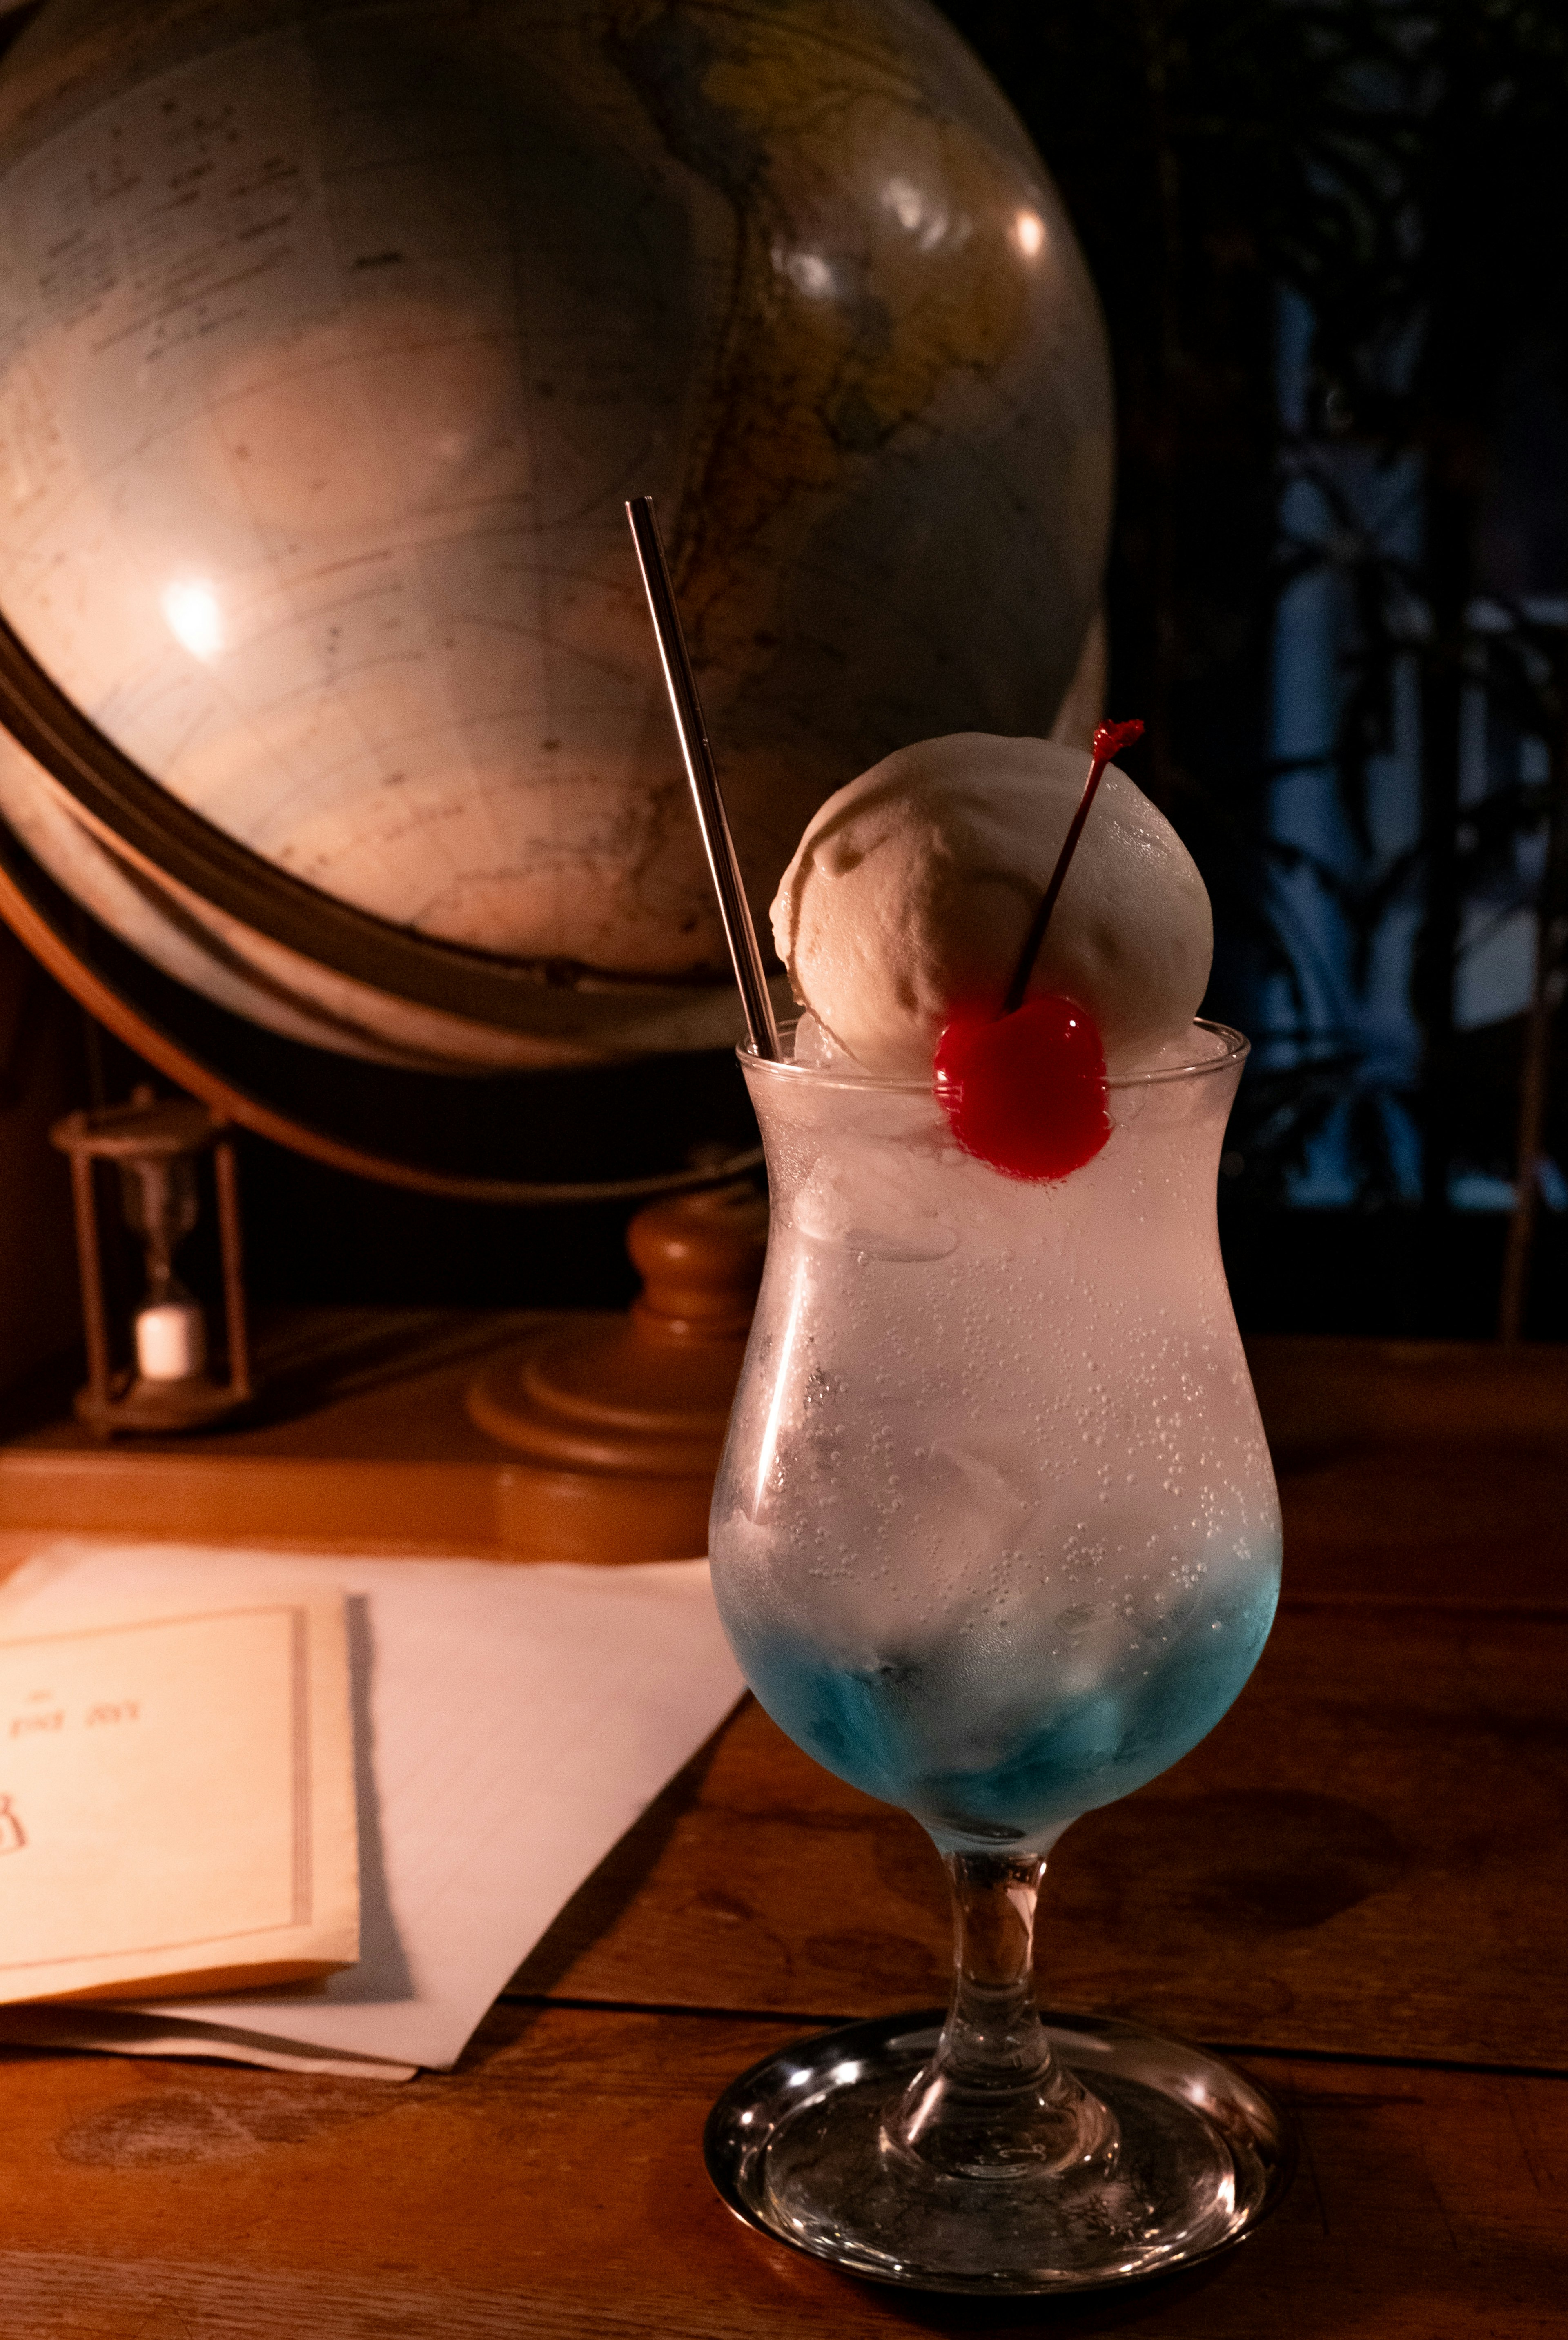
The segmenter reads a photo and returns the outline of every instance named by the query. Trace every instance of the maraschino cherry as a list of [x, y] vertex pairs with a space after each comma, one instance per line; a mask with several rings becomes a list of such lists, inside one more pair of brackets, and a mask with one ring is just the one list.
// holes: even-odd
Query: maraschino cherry
[[958, 1006], [941, 1032], [935, 1056], [934, 1085], [962, 1148], [1010, 1176], [1037, 1182], [1062, 1179], [1094, 1157], [1109, 1138], [1105, 1057], [1098, 1028], [1083, 1006], [1059, 994], [1024, 997], [1052, 914], [1104, 770], [1117, 752], [1141, 736], [1144, 725], [1136, 720], [1100, 727], [1094, 735], [1092, 765], [1079, 803], [1020, 955], [999, 1014], [982, 1006]]
[[958, 1141], [964, 1149], [1013, 1177], [1038, 1182], [1063, 1178], [1096, 1155], [1108, 1137], [1105, 1059], [1097, 1028], [1086, 1012], [1063, 996], [1039, 995], [1006, 1016], [959, 1010], [944, 1027], [935, 1056], [935, 1085]]

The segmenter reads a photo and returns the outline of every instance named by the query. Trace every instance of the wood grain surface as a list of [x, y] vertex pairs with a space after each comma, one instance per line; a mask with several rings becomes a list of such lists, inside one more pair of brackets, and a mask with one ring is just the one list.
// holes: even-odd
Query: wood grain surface
[[[1164, 1779], [1071, 1829], [1053, 1861], [1041, 1966], [1048, 2001], [1128, 2013], [1226, 2046], [1298, 2112], [1305, 2161], [1285, 2206], [1252, 2243], [1208, 2273], [1078, 2307], [976, 2311], [847, 2283], [738, 2226], [708, 2188], [698, 2146], [707, 2107], [729, 2077], [799, 2028], [941, 1998], [948, 1954], [939, 1869], [917, 1829], [822, 1773], [748, 1704], [672, 1784], [560, 1917], [453, 2075], [391, 2087], [173, 2063], [0, 2053], [0, 2194], [10, 2212], [0, 2263], [0, 2340], [427, 2339], [802, 2340], [818, 2334], [1144, 2331], [1193, 2340], [1525, 2340], [1568, 2332], [1568, 1879], [1563, 1879], [1568, 1362], [1561, 1353], [1275, 1342], [1255, 1357], [1286, 1505], [1287, 1598], [1255, 1681], [1212, 1737]], [[342, 1413], [296, 1440], [315, 1463], [399, 1454], [441, 1468], [440, 1433], [390, 1373], [383, 1418], [374, 1368], [352, 1341]], [[431, 1373], [457, 1399], [469, 1335], [434, 1325]], [[29, 1542], [0, 1504], [0, 1559]], [[283, 1421], [258, 1435], [285, 1465], [293, 1433]]]
[[703, 2174], [699, 2141], [709, 2102], [732, 2074], [789, 2034], [756, 2020], [503, 2008], [457, 2074], [392, 2087], [101, 2059], [11, 2058], [0, 2069], [6, 2114], [0, 2151], [14, 2213], [0, 2270], [0, 2326], [8, 2340], [129, 2340], [138, 2335], [255, 2340], [768, 2340], [1005, 2329], [1046, 2334], [1146, 2328], [1173, 2339], [1437, 2340], [1561, 2333], [1567, 2283], [1568, 2088], [1541, 2079], [1254, 2059], [1250, 2067], [1295, 2107], [1305, 2144], [1304, 2173], [1272, 2224], [1210, 2274], [1087, 2307], [979, 2312], [853, 2285], [750, 2234], [720, 2207]]
[[[1042, 1990], [1057, 2003], [1122, 2014], [1209, 2040], [1277, 2050], [1425, 2057], [1568, 2069], [1568, 1879], [1551, 1852], [1568, 1834], [1568, 1767], [1563, 1762], [1568, 1614], [1319, 1604], [1286, 1607], [1243, 1698], [1201, 1748], [1146, 1790], [1076, 1824], [1052, 1858], [1039, 1958]], [[922, 1830], [821, 1771], [749, 1703], [590, 1880], [517, 1977], [514, 1988], [571, 1998], [861, 2017], [944, 1998], [948, 1928], [940, 1867]]]

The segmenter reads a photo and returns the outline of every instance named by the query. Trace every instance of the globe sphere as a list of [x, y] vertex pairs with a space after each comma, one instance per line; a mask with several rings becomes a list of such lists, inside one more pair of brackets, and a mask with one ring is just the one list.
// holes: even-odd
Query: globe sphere
[[0, 744], [0, 811], [54, 878], [123, 939], [207, 998], [313, 1046], [392, 1062], [495, 1070], [717, 1044], [736, 1021], [728, 969], [622, 513], [629, 494], [657, 496], [743, 866], [760, 913], [815, 807], [858, 771], [909, 740], [958, 730], [1045, 733], [1058, 713], [1097, 607], [1107, 518], [1111, 421], [1103, 332], [1084, 264], [1049, 178], [996, 87], [926, 0], [52, 0], [0, 72], [0, 602], [17, 673], [76, 710], [80, 737], [54, 756], [24, 724]]

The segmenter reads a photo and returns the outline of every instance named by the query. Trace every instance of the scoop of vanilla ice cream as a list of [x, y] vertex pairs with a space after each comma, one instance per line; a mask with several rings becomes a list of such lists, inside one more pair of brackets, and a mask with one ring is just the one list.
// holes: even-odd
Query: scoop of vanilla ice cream
[[[774, 938], [797, 997], [865, 1070], [888, 1076], [928, 1076], [938, 1036], [957, 1004], [1001, 1002], [1078, 802], [1089, 767], [1083, 750], [1039, 740], [962, 733], [899, 749], [828, 799], [809, 825], [770, 908]], [[1209, 901], [1200, 875], [1172, 827], [1122, 771], [1107, 768], [1052, 915], [1028, 992], [1066, 994], [1095, 1017], [1111, 1071], [1129, 1069], [1187, 1029], [1207, 987], [1214, 942]]]

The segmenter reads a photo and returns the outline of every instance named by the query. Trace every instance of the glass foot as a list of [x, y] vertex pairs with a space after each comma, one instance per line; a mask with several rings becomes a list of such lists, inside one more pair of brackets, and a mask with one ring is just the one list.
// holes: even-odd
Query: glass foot
[[932, 2061], [942, 2028], [941, 2013], [921, 2013], [854, 2025], [779, 2051], [738, 2077], [715, 2105], [705, 2131], [706, 2166], [721, 2197], [739, 2216], [767, 2235], [865, 2279], [931, 2291], [996, 2295], [1061, 2293], [1104, 2287], [1193, 2266], [1243, 2239], [1285, 2195], [1295, 2167], [1294, 2137], [1283, 2113], [1260, 2087], [1219, 2056], [1114, 2020], [1063, 2015], [1042, 2018], [1058, 2069], [1080, 2084], [1094, 2114], [1083, 2152], [985, 2173], [930, 2166], [895, 2143], [914, 2081]]

